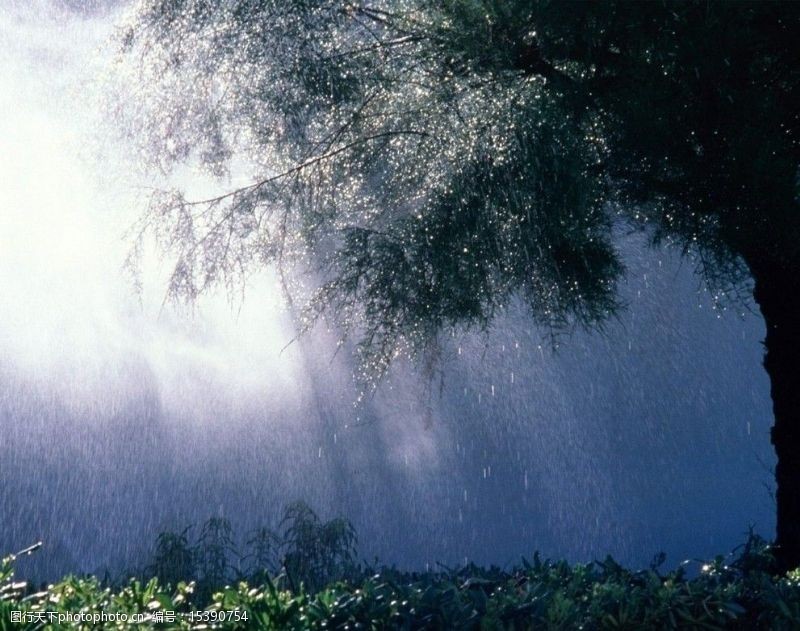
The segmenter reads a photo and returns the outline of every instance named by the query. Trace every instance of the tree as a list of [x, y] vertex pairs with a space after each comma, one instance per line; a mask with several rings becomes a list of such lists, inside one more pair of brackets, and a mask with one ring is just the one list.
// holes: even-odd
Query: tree
[[162, 169], [193, 160], [222, 175], [233, 161], [246, 158], [254, 180], [207, 199], [191, 200], [178, 191], [156, 194], [140, 228], [154, 231], [176, 257], [169, 290], [174, 297], [193, 297], [215, 282], [240, 282], [252, 268], [267, 264], [313, 271], [316, 284], [285, 279], [288, 294], [304, 297], [304, 325], [327, 313], [359, 337], [358, 351], [366, 374], [380, 374], [399, 353], [417, 354], [433, 348], [443, 331], [486, 326], [512, 299], [523, 298], [536, 322], [554, 331], [599, 325], [619, 307], [614, 289], [623, 269], [612, 241], [615, 226], [634, 226], [689, 253], [721, 300], [752, 292], [767, 324], [765, 367], [771, 379], [775, 418], [772, 438], [777, 454], [777, 551], [783, 567], [800, 566], [800, 392], [795, 374], [800, 354], [800, 254], [798, 250], [798, 130], [800, 110], [800, 4], [751, 2], [646, 2], [563, 3], [516, 0], [142, 0], [121, 37], [122, 50], [137, 72], [136, 115], [125, 118], [127, 131]]

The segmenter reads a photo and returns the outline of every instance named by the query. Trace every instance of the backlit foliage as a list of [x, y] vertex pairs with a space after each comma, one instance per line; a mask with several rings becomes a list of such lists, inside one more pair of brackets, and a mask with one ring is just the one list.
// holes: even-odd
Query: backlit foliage
[[[451, 629], [455, 630], [502, 629], [524, 630], [533, 629], [685, 629], [790, 630], [800, 626], [800, 575], [795, 571], [779, 577], [769, 572], [773, 559], [764, 542], [752, 537], [738, 555], [690, 565], [662, 573], [656, 563], [647, 570], [629, 571], [610, 558], [589, 564], [544, 561], [537, 557], [509, 570], [468, 565], [459, 569], [409, 574], [390, 568], [375, 569], [368, 578], [330, 584], [321, 589], [287, 589], [269, 578], [255, 586], [244, 581], [218, 587], [201, 599], [192, 581], [168, 586], [156, 580], [132, 580], [117, 588], [105, 587], [94, 577], [67, 577], [35, 593], [23, 582], [14, 580], [14, 556], [0, 562], [0, 629], [87, 629], [79, 624], [43, 625], [39, 622], [11, 623], [12, 612], [25, 612], [33, 618], [37, 612], [100, 614], [117, 613], [140, 616], [140, 623], [91, 624], [92, 629], [261, 629], [282, 631], [316, 629]], [[247, 621], [204, 622], [193, 620], [188, 612], [206, 610], [211, 621], [222, 612], [238, 611]], [[173, 622], [158, 622], [170, 616]]]
[[245, 276], [248, 270], [266, 263], [300, 266], [318, 280], [303, 312], [308, 324], [327, 309], [362, 340], [364, 365], [369, 374], [379, 374], [399, 352], [416, 352], [448, 327], [483, 326], [516, 295], [524, 297], [538, 322], [559, 327], [598, 323], [615, 307], [614, 282], [621, 269], [610, 243], [606, 185], [597, 168], [605, 151], [592, 118], [566, 115], [562, 95], [549, 89], [541, 76], [524, 76], [502, 65], [447, 53], [463, 37], [446, 10], [410, 3], [379, 3], [368, 6], [338, 2], [191, 2], [144, 2], [121, 40], [138, 74], [136, 103], [145, 113], [128, 119], [130, 136], [138, 138], [147, 155], [167, 170], [178, 161], [197, 160], [214, 172], [224, 171], [232, 155], [246, 155], [259, 176], [251, 184], [207, 200], [189, 200], [177, 191], [155, 195], [145, 222], [178, 257], [171, 283], [172, 296], [194, 298], [211, 284]]
[[656, 240], [667, 239], [698, 255], [701, 268], [721, 293], [740, 287], [747, 258], [778, 249], [795, 261], [798, 103], [798, 8], [769, 3], [536, 3], [507, 0], [297, 0], [141, 0], [120, 36], [120, 70], [134, 89], [119, 122], [152, 164], [168, 172], [180, 163], [200, 164], [216, 175], [251, 173], [250, 182], [203, 200], [176, 191], [156, 193], [140, 229], [154, 232], [176, 260], [170, 286], [171, 297], [192, 299], [214, 283], [238, 284], [260, 266], [277, 264], [289, 294], [302, 300], [304, 327], [326, 313], [359, 338], [365, 376], [381, 374], [395, 355], [428, 349], [443, 331], [485, 326], [516, 296], [525, 300], [535, 321], [553, 330], [601, 324], [617, 307], [614, 287], [622, 269], [611, 240], [613, 225], [647, 227]]

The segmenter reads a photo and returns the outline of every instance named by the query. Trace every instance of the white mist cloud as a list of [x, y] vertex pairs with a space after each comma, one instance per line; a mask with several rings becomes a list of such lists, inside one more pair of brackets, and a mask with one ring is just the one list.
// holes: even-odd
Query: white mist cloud
[[95, 53], [111, 31], [109, 17], [78, 17], [50, 2], [9, 4], [0, 9], [0, 282], [5, 298], [0, 318], [0, 350], [3, 362], [51, 380], [55, 384], [73, 380], [70, 393], [105, 385], [110, 364], [133, 355], [143, 356], [167, 392], [188, 388], [194, 379], [202, 391], [210, 379], [235, 389], [261, 392], [279, 387], [288, 400], [298, 378], [292, 351], [278, 355], [294, 334], [274, 279], [267, 274], [255, 280], [251, 299], [234, 308], [222, 291], [201, 301], [189, 317], [168, 305], [162, 309], [164, 271], [154, 259], [146, 263], [147, 276], [141, 305], [122, 269], [129, 244], [122, 236], [141, 210], [142, 196], [134, 184], [138, 166], [125, 162], [128, 151], [110, 134], [98, 133], [108, 121], [96, 109], [100, 100], [93, 97], [96, 73], [103, 68]]

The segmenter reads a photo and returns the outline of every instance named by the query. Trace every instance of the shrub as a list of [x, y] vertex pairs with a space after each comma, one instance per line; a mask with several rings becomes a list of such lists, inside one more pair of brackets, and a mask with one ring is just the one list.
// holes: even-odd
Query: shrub
[[[179, 582], [173, 588], [154, 579], [147, 581], [136, 579], [119, 588], [104, 587], [97, 579], [68, 577], [37, 593], [27, 593], [24, 583], [13, 582], [14, 554], [0, 563], [0, 630], [15, 628], [32, 629], [264, 629], [285, 630], [324, 629], [461, 629], [465, 630], [530, 629], [800, 629], [800, 570], [776, 575], [770, 547], [753, 535], [735, 554], [661, 573], [656, 563], [647, 570], [631, 571], [610, 559], [588, 564], [544, 561], [537, 556], [510, 570], [474, 566], [415, 574], [384, 567], [367, 577], [336, 582], [314, 591], [306, 581], [289, 590], [283, 577], [265, 579], [259, 586], [243, 581], [217, 588], [203, 601], [195, 584]], [[307, 541], [315, 552], [291, 562], [321, 581], [327, 571], [352, 562], [342, 551], [346, 542], [352, 551], [355, 536], [339, 522], [320, 522], [296, 505], [286, 531], [297, 525], [291, 550]], [[46, 625], [36, 621], [10, 622], [13, 611], [31, 615], [42, 612], [81, 612], [85, 614], [116, 613], [140, 617], [136, 623]], [[231, 532], [219, 522], [209, 530], [212, 546], [224, 545]], [[336, 545], [335, 561], [318, 561], [326, 548], [321, 541], [322, 530]]]

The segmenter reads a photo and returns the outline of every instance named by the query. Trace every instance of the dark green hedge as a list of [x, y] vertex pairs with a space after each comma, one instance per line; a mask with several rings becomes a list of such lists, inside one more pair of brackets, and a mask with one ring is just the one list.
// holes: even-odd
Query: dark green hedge
[[[175, 587], [159, 584], [157, 580], [132, 580], [122, 587], [105, 587], [98, 579], [69, 577], [35, 594], [22, 583], [13, 583], [13, 556], [6, 558], [0, 570], [0, 629], [97, 629], [101, 628], [172, 629], [541, 629], [800, 629], [800, 570], [781, 576], [774, 575], [768, 546], [753, 537], [736, 556], [720, 557], [706, 564], [689, 564], [664, 574], [656, 567], [643, 571], [626, 570], [611, 559], [586, 565], [542, 561], [537, 557], [510, 571], [469, 566], [455, 571], [408, 573], [386, 568], [354, 584], [339, 582], [311, 594], [301, 586], [294, 592], [284, 588], [285, 582], [278, 579], [254, 588], [243, 582], [217, 591], [205, 606], [198, 602], [193, 583], [180, 583]], [[54, 615], [43, 623], [36, 611], [88, 616], [127, 614], [128, 622], [58, 622]], [[235, 612], [222, 622], [220, 612]]]

